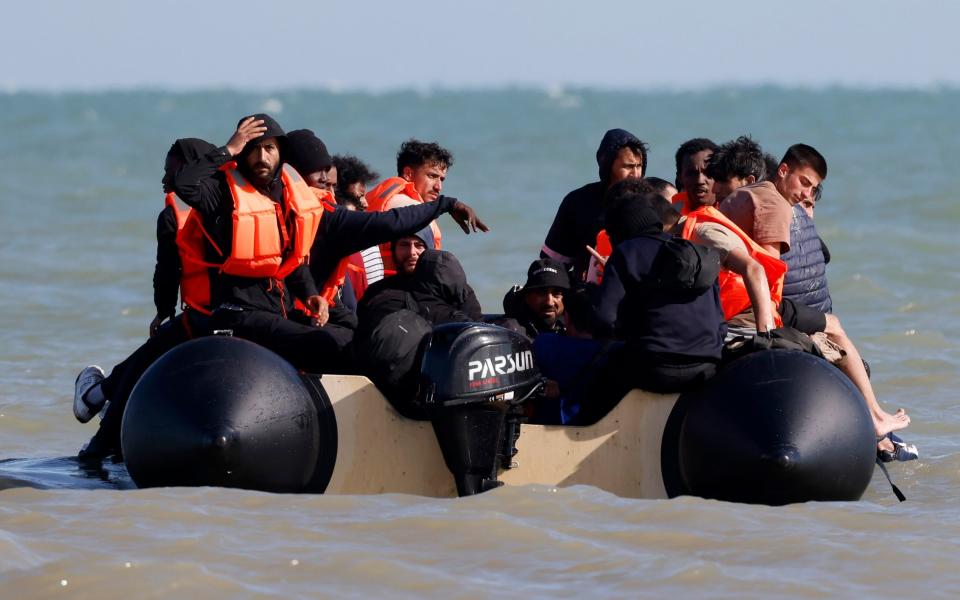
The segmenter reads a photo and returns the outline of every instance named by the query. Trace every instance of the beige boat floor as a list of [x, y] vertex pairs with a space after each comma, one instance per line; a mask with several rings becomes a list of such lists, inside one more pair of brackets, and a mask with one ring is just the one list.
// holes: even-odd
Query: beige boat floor
[[[620, 496], [636, 498], [666, 498], [660, 467], [661, 435], [678, 394], [661, 395], [634, 389], [599, 423], [585, 427], [522, 425], [515, 468], [501, 472], [500, 479], [507, 485], [539, 484], [558, 487], [582, 484], [595, 486]], [[456, 497], [455, 484], [445, 464], [430, 423], [407, 419], [398, 414], [368, 379], [357, 376], [325, 375], [322, 383], [334, 407], [338, 433], [337, 463], [325, 493], [355, 494], [404, 493], [437, 497]]]

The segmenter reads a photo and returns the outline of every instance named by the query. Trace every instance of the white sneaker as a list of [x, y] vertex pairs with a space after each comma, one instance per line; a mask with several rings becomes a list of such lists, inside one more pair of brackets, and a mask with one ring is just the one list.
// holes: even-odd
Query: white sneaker
[[105, 374], [101, 367], [95, 365], [91, 365], [84, 368], [79, 374], [76, 380], [73, 407], [73, 411], [76, 418], [79, 422], [84, 423], [88, 422], [91, 418], [101, 410], [103, 403], [91, 404], [86, 401], [85, 396], [90, 389], [97, 385], [105, 379]]

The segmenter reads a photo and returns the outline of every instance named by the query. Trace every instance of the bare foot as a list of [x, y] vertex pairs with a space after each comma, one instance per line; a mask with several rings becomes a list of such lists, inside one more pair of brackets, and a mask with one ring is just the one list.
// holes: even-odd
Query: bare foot
[[906, 428], [912, 422], [909, 416], [902, 408], [891, 414], [884, 412], [880, 415], [873, 418], [877, 436], [883, 436], [888, 433]]

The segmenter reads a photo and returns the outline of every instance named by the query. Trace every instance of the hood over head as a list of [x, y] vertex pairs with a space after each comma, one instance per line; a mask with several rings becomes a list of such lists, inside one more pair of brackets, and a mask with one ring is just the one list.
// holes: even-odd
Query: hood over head
[[624, 147], [630, 145], [639, 147], [643, 163], [642, 173], [647, 173], [647, 145], [641, 140], [626, 130], [617, 128], [607, 131], [601, 141], [596, 154], [599, 171], [600, 182], [606, 183], [609, 181], [611, 168], [618, 152]]
[[198, 160], [202, 156], [208, 153], [216, 148], [213, 144], [201, 139], [195, 138], [182, 138], [176, 140], [171, 146], [166, 156], [165, 171], [163, 179], [163, 184], [166, 189], [171, 183], [176, 170], [184, 164]]
[[254, 144], [265, 138], [274, 137], [278, 139], [278, 143], [281, 151], [281, 160], [286, 160], [285, 156], [287, 149], [287, 139], [286, 134], [277, 121], [270, 116], [264, 113], [256, 113], [258, 114], [249, 115], [242, 117], [237, 124], [238, 127], [246, 119], [252, 117], [256, 120], [263, 120], [266, 130], [262, 136], [249, 140], [237, 157], [237, 162], [242, 164], [242, 158], [246, 156], [250, 151]]
[[409, 236], [401, 236], [395, 239], [390, 242], [391, 252], [395, 250], [397, 241], [404, 237], [416, 237], [420, 239], [424, 242], [428, 249], [432, 249], [433, 234], [429, 225]]
[[461, 309], [465, 306], [468, 295], [466, 275], [461, 264], [452, 253], [446, 251], [429, 249], [420, 254], [409, 291], [434, 297], [455, 308]]

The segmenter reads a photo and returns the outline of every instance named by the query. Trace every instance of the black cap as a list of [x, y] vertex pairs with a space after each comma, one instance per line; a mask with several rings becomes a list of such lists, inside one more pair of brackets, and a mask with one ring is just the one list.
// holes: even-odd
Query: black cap
[[564, 264], [552, 259], [547, 258], [534, 261], [530, 266], [528, 270], [527, 277], [523, 290], [546, 288], [558, 288], [564, 290], [570, 289], [569, 278]]
[[327, 171], [334, 163], [324, 143], [310, 129], [300, 129], [292, 131], [287, 134], [287, 154], [284, 159], [302, 175], [306, 175], [320, 171]]
[[273, 137], [277, 138], [282, 154], [286, 149], [287, 137], [284, 131], [277, 121], [263, 112], [243, 117], [238, 121], [237, 128], [245, 120], [252, 117], [256, 120], [263, 120], [263, 124], [267, 129], [262, 135], [247, 142], [240, 154], [241, 155], [247, 154], [253, 146], [250, 144], [256, 144], [265, 138]]

